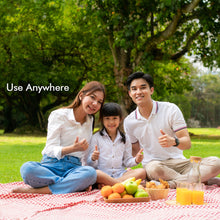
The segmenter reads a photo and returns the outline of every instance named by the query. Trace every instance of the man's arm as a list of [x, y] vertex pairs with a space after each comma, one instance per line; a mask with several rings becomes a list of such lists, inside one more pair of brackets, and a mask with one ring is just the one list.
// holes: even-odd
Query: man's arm
[[[190, 149], [191, 147], [191, 141], [187, 128], [186, 128], [184, 129], [183, 129], [179, 131], [176, 132], [176, 135], [179, 140], [179, 145], [177, 147], [182, 150]], [[174, 137], [174, 145], [176, 144], [175, 139]]]
[[[179, 140], [179, 145], [177, 147], [182, 150], [190, 149], [191, 147], [191, 142], [189, 134], [187, 128], [181, 130], [176, 132], [176, 135]], [[161, 134], [162, 134], [158, 139], [159, 142], [162, 147], [171, 147], [176, 145], [176, 142], [174, 137], [172, 137], [165, 133], [161, 130]]]
[[132, 143], [132, 156], [135, 157], [136, 157], [136, 156], [140, 149], [140, 145], [138, 141], [136, 143]]

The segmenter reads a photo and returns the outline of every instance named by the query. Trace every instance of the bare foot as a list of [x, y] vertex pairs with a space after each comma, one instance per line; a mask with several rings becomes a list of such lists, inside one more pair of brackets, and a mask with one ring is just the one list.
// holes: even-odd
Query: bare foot
[[98, 189], [100, 189], [104, 186], [106, 185], [101, 183], [99, 184], [98, 185]]
[[28, 187], [30, 188], [24, 187], [19, 187], [14, 189], [10, 192], [15, 193], [31, 193], [46, 194], [52, 194], [52, 193], [49, 188], [50, 187], [35, 188]]
[[86, 191], [87, 192], [93, 191], [92, 190], [92, 186], [90, 186], [84, 190]]

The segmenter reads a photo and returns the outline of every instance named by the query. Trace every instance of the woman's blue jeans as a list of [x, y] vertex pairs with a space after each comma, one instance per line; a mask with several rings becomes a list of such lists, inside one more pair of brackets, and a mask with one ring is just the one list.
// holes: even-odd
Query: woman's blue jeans
[[88, 187], [96, 182], [97, 175], [95, 169], [89, 166], [82, 166], [80, 161], [78, 157], [68, 156], [68, 155], [63, 158], [59, 160], [55, 158], [47, 157], [45, 154], [41, 162], [34, 162], [30, 161], [23, 164], [20, 170], [21, 171], [21, 175], [25, 183], [29, 185], [34, 188], [38, 188], [48, 186], [50, 190], [53, 194], [60, 194], [76, 192], [83, 191]]

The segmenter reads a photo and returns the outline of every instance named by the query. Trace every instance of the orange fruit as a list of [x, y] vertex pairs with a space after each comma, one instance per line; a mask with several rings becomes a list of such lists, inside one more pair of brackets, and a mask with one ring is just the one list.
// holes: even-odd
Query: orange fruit
[[124, 192], [125, 188], [123, 184], [121, 183], [117, 183], [112, 186], [112, 188], [114, 193], [117, 192], [115, 193], [119, 193], [119, 194]]
[[110, 194], [108, 197], [108, 199], [112, 199], [121, 198], [121, 195], [120, 194], [115, 192], [115, 193]]
[[133, 196], [129, 194], [125, 194], [125, 196], [124, 194], [122, 198], [133, 198]]
[[101, 188], [101, 194], [103, 197], [107, 197], [111, 194], [113, 193], [112, 187], [108, 185], [104, 186]]

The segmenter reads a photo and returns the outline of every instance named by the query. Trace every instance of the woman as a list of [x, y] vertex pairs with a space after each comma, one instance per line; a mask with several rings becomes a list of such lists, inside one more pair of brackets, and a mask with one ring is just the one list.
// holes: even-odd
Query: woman
[[25, 183], [32, 186], [28, 188], [24, 187], [15, 188], [12, 192], [17, 193], [30, 193], [53, 194], [59, 194], [75, 192], [84, 190], [96, 182], [97, 175], [94, 168], [87, 166], [82, 166], [82, 160], [84, 156], [84, 151], [86, 151], [88, 147], [88, 143], [92, 135], [94, 120], [93, 115], [101, 109], [105, 98], [105, 89], [103, 85], [95, 80], [87, 84], [80, 90], [72, 104], [54, 111], [50, 115], [48, 121], [48, 132], [46, 145], [42, 152], [43, 157], [41, 162], [28, 162], [22, 165], [21, 172], [22, 177]]

